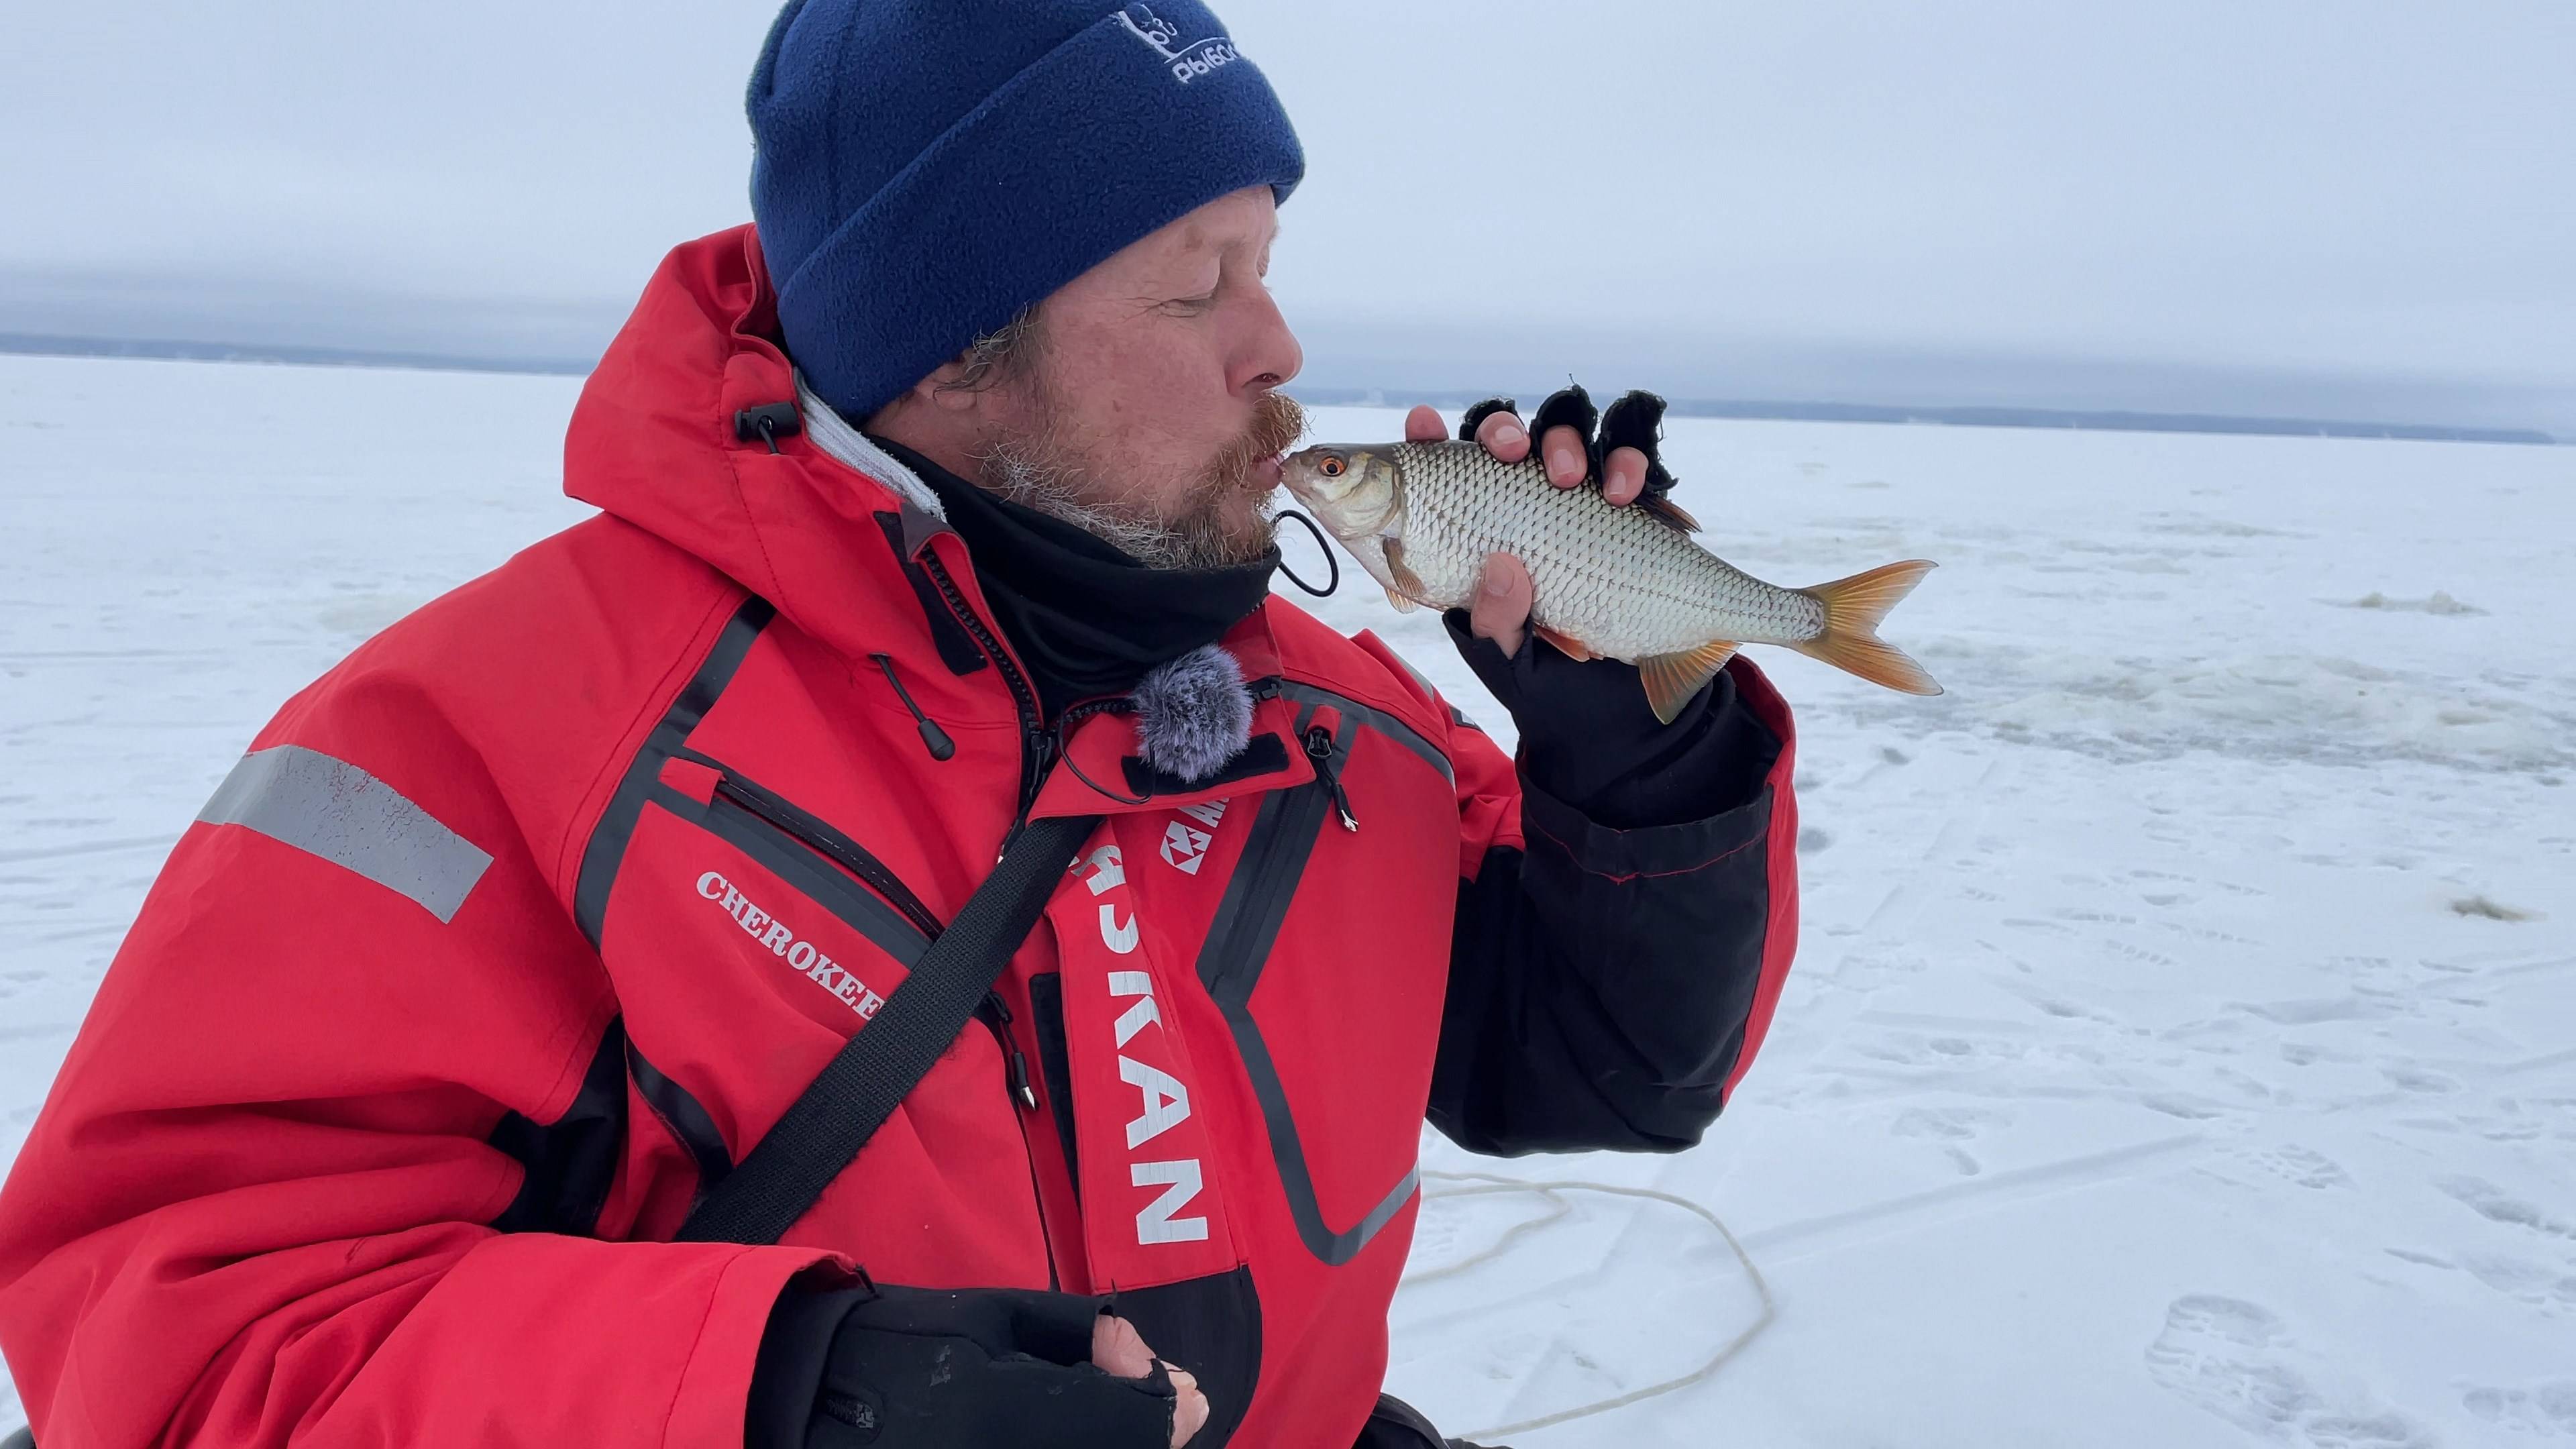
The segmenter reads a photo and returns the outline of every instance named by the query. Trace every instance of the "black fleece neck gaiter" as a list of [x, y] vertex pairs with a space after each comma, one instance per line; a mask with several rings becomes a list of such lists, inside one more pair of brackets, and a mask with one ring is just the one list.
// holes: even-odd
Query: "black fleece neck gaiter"
[[973, 558], [978, 580], [1007, 640], [1030, 673], [1048, 719], [1083, 700], [1126, 694], [1151, 669], [1215, 640], [1261, 605], [1280, 557], [1276, 548], [1248, 564], [1195, 570], [1154, 569], [1073, 524], [1007, 500], [967, 481], [898, 443], [872, 439], [931, 486]]

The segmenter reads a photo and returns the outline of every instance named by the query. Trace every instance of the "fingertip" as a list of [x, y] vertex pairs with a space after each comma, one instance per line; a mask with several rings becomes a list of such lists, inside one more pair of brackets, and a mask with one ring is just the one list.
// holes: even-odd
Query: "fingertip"
[[1407, 414], [1404, 433], [1408, 442], [1439, 441], [1447, 436], [1447, 427], [1436, 410], [1428, 405], [1416, 405]]
[[1478, 439], [1490, 454], [1505, 462], [1519, 462], [1527, 457], [1530, 444], [1526, 429], [1514, 414], [1498, 410], [1485, 418], [1478, 428]]
[[1153, 1359], [1140, 1334], [1131, 1323], [1114, 1315], [1102, 1314], [1095, 1323], [1092, 1363], [1117, 1378], [1143, 1378], [1150, 1370]]
[[1632, 447], [1614, 449], [1605, 466], [1605, 495], [1615, 506], [1633, 503], [1643, 492], [1647, 467], [1644, 453]]

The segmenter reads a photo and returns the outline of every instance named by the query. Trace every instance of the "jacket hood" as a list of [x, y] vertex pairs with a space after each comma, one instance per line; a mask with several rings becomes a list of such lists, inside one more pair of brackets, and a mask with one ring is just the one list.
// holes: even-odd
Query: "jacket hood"
[[[919, 675], [940, 657], [903, 559], [937, 547], [967, 604], [990, 617], [960, 540], [947, 528], [927, 487], [799, 388], [794, 368], [778, 340], [775, 300], [754, 230], [748, 224], [681, 245], [665, 256], [627, 322], [585, 384], [567, 431], [564, 490], [694, 557], [766, 600], [800, 628], [855, 661], [886, 652]], [[987, 670], [938, 691], [951, 718], [1010, 715], [1009, 695]], [[757, 410], [767, 410], [774, 426], [760, 431]], [[822, 433], [833, 435], [833, 452], [817, 444]]]
[[794, 369], [779, 342], [775, 300], [754, 229], [747, 224], [680, 245], [663, 259], [626, 322], [586, 382], [567, 431], [564, 490], [685, 550], [776, 603], [789, 590], [768, 536], [799, 525], [864, 524], [873, 512], [900, 507], [902, 499], [879, 480], [836, 466], [830, 482], [814, 477], [816, 459], [805, 448], [787, 449], [802, 425], [779, 428], [766, 439], [741, 419], [749, 410], [799, 403]]

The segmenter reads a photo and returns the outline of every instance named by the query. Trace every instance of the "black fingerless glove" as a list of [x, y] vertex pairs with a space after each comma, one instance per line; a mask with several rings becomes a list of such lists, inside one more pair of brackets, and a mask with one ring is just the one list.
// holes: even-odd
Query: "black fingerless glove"
[[1739, 698], [1732, 675], [1721, 671], [1668, 726], [1656, 720], [1635, 666], [1611, 659], [1575, 660], [1528, 634], [1517, 653], [1506, 657], [1493, 641], [1472, 635], [1467, 610], [1450, 610], [1443, 620], [1464, 661], [1511, 714], [1519, 732], [1521, 765], [1531, 783], [1597, 824], [1614, 829], [1647, 828], [1703, 820], [1754, 801], [1780, 751], [1778, 741]]
[[[1526, 426], [1535, 450], [1555, 427], [1571, 426], [1583, 441], [1588, 486], [1600, 486], [1607, 454], [1623, 446], [1637, 449], [1648, 460], [1643, 489], [1635, 505], [1660, 514], [1687, 531], [1696, 531], [1698, 525], [1667, 498], [1676, 480], [1660, 457], [1661, 423], [1668, 404], [1656, 394], [1633, 389], [1613, 402], [1605, 414], [1596, 409], [1584, 387], [1573, 384], [1549, 396]], [[1473, 441], [1481, 424], [1495, 412], [1519, 413], [1515, 400], [1496, 396], [1473, 405], [1461, 416], [1459, 439]]]
[[1022, 1290], [939, 1291], [864, 1283], [857, 1288], [822, 1291], [791, 1287], [774, 1309], [757, 1359], [746, 1416], [745, 1449], [1127, 1449], [1168, 1449], [1176, 1410], [1173, 1384], [1160, 1366], [1145, 1380], [1115, 1378], [1090, 1362], [1094, 1328], [1104, 1299]]
[[[1521, 763], [1531, 783], [1596, 823], [1615, 829], [1647, 828], [1705, 819], [1755, 800], [1779, 752], [1779, 742], [1737, 697], [1733, 675], [1722, 671], [1667, 725], [1657, 722], [1635, 665], [1613, 659], [1575, 660], [1528, 634], [1517, 654], [1506, 657], [1492, 641], [1472, 636], [1469, 612], [1460, 608], [1443, 616], [1452, 639], [1471, 669], [1511, 714], [1521, 734]], [[1662, 499], [1675, 480], [1658, 455], [1664, 400], [1643, 391], [1627, 393], [1599, 415], [1583, 388], [1574, 385], [1547, 398], [1527, 427], [1535, 441], [1557, 426], [1573, 426], [1583, 439], [1594, 485], [1610, 449], [1637, 447], [1647, 459], [1646, 490], [1637, 506], [1672, 507]], [[1464, 439], [1496, 411], [1517, 411], [1511, 399], [1495, 398], [1470, 407], [1460, 423]]]

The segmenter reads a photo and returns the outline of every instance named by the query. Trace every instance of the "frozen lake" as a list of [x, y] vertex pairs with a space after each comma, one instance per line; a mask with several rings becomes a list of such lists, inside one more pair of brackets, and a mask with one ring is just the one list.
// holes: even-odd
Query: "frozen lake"
[[[1799, 710], [1807, 931], [1772, 1037], [1729, 1116], [1689, 1155], [1482, 1162], [1426, 1137], [1427, 1167], [1596, 1186], [1472, 1195], [1436, 1180], [1396, 1322], [1394, 1385], [1460, 1433], [1584, 1410], [1684, 1376], [1740, 1344], [1703, 1382], [1511, 1438], [1528, 1446], [2499, 1446], [2576, 1439], [2576, 452], [2576, 448], [1674, 420], [1667, 450], [1711, 547], [1756, 575], [1804, 585], [1913, 555], [1944, 564], [1885, 628], [1951, 690], [1934, 701], [1888, 695], [1780, 650], [1752, 650]], [[556, 492], [572, 379], [0, 356], [0, 1038], [0, 1162], [13, 1154], [161, 857], [275, 706], [379, 626], [587, 512]], [[1504, 724], [1427, 614], [1396, 615], [1352, 565], [1326, 618], [1388, 635], [1480, 722]], [[1325, 409], [1317, 440], [1390, 439], [1394, 412]], [[21, 1420], [0, 1382], [0, 1429]]]

